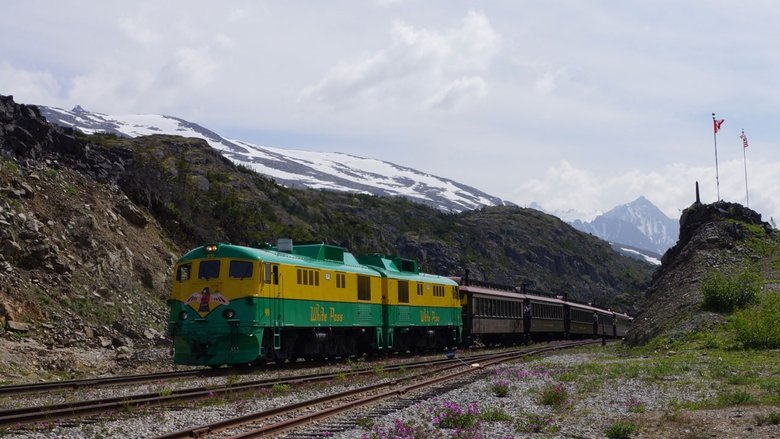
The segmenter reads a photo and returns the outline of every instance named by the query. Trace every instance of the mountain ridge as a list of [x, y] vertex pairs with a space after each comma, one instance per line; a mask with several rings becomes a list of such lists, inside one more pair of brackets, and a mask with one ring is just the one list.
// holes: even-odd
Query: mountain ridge
[[486, 206], [511, 205], [513, 204], [467, 185], [455, 181], [384, 161], [356, 156], [351, 154], [315, 152], [257, 145], [244, 141], [226, 138], [200, 125], [177, 117], [164, 115], [110, 115], [88, 111], [77, 105], [70, 111], [59, 108], [39, 105], [40, 112], [49, 122], [76, 129], [89, 134], [104, 132], [124, 137], [134, 137], [153, 134], [166, 134], [200, 138], [207, 142], [235, 164], [245, 166], [271, 178], [288, 187], [337, 190], [384, 196], [402, 196], [447, 211], [459, 212]]

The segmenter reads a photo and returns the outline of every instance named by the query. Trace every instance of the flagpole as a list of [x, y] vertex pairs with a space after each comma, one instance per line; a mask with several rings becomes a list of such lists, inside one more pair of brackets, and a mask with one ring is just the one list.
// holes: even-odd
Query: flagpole
[[745, 176], [746, 192], [746, 207], [750, 208], [749, 207], [749, 203], [748, 182], [748, 177], [746, 163], [746, 151], [748, 144], [746, 136], [743, 129], [740, 137], [743, 141], [743, 159]]
[[713, 124], [714, 134], [713, 132], [714, 140], [715, 153], [716, 171], [716, 181], [717, 201], [721, 200], [719, 193], [719, 185], [718, 166], [717, 143], [717, 136], [718, 126], [717, 122], [715, 118], [715, 113], [712, 113]]

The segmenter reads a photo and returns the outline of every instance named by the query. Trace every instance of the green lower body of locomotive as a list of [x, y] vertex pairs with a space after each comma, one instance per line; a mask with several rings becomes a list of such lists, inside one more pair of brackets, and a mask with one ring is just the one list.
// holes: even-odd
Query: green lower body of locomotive
[[[441, 348], [457, 346], [461, 341], [462, 326], [460, 310], [454, 308], [387, 306], [371, 303], [327, 302], [301, 300], [248, 297], [233, 300], [227, 305], [220, 305], [203, 317], [188, 304], [178, 301], [170, 301], [168, 333], [173, 339], [174, 363], [185, 365], [206, 365], [210, 366], [248, 364], [259, 360], [281, 358], [279, 353], [290, 340], [308, 340], [314, 333], [353, 339], [359, 331], [369, 351], [382, 351], [413, 347], [399, 343], [405, 339], [413, 339], [419, 348]], [[309, 342], [316, 344], [316, 337]]]

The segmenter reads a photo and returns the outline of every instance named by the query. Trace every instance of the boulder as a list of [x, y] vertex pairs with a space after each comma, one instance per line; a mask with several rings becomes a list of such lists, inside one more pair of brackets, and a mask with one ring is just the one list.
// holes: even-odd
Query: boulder
[[9, 331], [25, 333], [30, 331], [32, 328], [31, 324], [10, 320], [6, 322], [6, 327]]

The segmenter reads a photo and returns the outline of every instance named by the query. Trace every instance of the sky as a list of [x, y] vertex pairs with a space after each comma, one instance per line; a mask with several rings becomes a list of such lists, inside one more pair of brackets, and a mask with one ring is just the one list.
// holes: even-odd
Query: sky
[[[87, 110], [110, 114], [166, 114], [195, 122], [229, 138], [284, 148], [347, 153], [388, 161], [461, 182], [524, 207], [534, 202], [551, 211], [576, 211], [584, 219], [643, 195], [674, 219], [695, 200], [694, 183], [699, 181], [703, 203], [725, 200], [749, 205], [766, 219], [780, 219], [780, 67], [780, 3], [768, 0], [721, 1], [617, 0], [567, 1], [548, 0], [464, 1], [456, 0], [206, 1], [46, 1], [4, 2], [0, 23], [0, 94], [13, 95], [16, 102]], [[712, 113], [725, 121], [717, 135], [717, 185]], [[743, 128], [750, 143], [746, 150], [739, 136]]]

